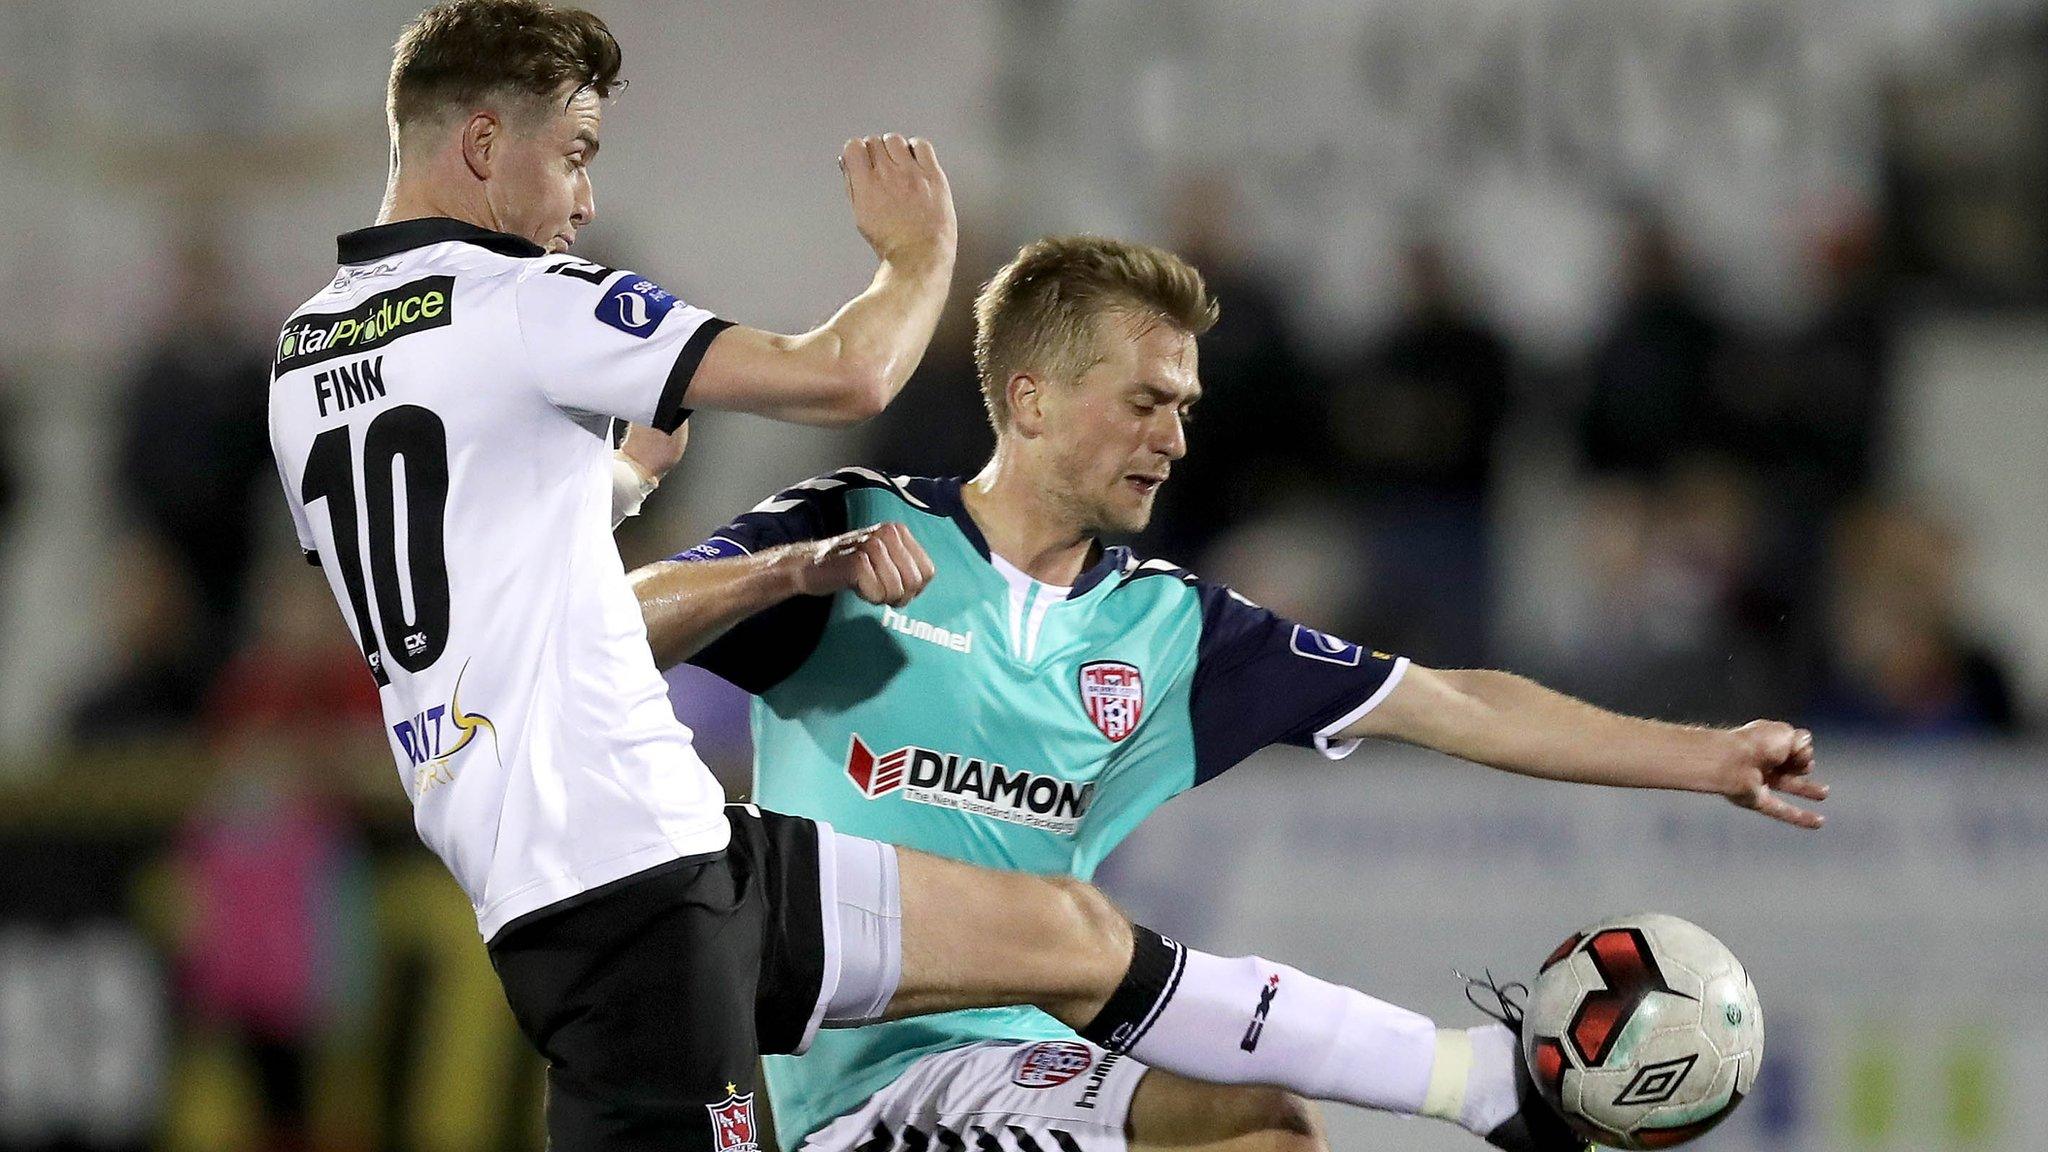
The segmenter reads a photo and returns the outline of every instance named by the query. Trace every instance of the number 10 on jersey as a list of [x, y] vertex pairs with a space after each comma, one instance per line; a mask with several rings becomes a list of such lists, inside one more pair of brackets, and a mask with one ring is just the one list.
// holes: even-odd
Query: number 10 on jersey
[[[309, 511], [315, 501], [326, 501], [337, 561], [365, 658], [379, 687], [389, 684], [384, 652], [401, 667], [416, 674], [436, 663], [446, 645], [450, 608], [443, 525], [449, 479], [445, 425], [433, 411], [417, 405], [400, 405], [377, 415], [364, 432], [362, 452], [363, 490], [368, 558], [367, 579], [359, 530], [350, 428], [344, 425], [321, 433], [312, 444], [300, 486], [301, 499]], [[406, 581], [401, 586], [398, 556], [399, 530], [397, 466], [403, 462]], [[375, 627], [369, 609], [367, 588], [374, 588], [377, 606]]]

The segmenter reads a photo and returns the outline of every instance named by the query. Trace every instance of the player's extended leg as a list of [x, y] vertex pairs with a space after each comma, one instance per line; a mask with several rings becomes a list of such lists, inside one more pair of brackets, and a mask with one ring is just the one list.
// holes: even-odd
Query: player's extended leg
[[890, 1019], [961, 1008], [1031, 1003], [1076, 1028], [1098, 1014], [1129, 968], [1133, 939], [1131, 922], [1095, 888], [1069, 876], [1046, 877], [992, 870], [898, 848], [903, 916], [903, 974], [885, 1013]]
[[[1130, 923], [1099, 890], [1076, 879], [994, 871], [848, 836], [833, 836], [841, 955], [887, 958], [841, 971], [833, 998], [819, 1010], [827, 1027], [965, 1008], [1034, 1003], [1102, 1047], [1187, 1078], [1221, 1084], [1274, 1085], [1311, 1098], [1452, 1120], [1479, 1134], [1496, 1134], [1531, 1102], [1518, 1086], [1519, 1059], [1507, 1029], [1441, 1030], [1421, 1015], [1258, 957], [1223, 958], [1193, 950]], [[1558, 1139], [1515, 1140], [1509, 1147], [1537, 1149], [1582, 1147], [1557, 1122]]]

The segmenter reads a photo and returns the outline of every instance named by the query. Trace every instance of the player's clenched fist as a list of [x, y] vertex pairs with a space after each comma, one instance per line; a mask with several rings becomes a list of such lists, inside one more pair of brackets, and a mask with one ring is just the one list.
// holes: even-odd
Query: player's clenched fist
[[689, 437], [689, 423], [683, 423], [673, 433], [665, 434], [653, 428], [637, 424], [630, 425], [618, 452], [642, 471], [650, 482], [658, 482], [680, 461], [686, 450]]
[[923, 591], [936, 572], [932, 560], [908, 529], [900, 523], [889, 522], [858, 530], [807, 545], [810, 555], [797, 576], [798, 591], [806, 595], [826, 595], [852, 589], [864, 601], [901, 608]]
[[1830, 788], [1814, 776], [1815, 763], [1812, 733], [1777, 721], [1756, 720], [1734, 731], [1738, 753], [1726, 773], [1723, 794], [1735, 804], [1800, 827], [1820, 828], [1825, 818], [1785, 799], [1786, 794], [1815, 802], [1826, 799]]
[[955, 250], [957, 225], [949, 184], [929, 140], [891, 133], [848, 140], [839, 158], [859, 231], [885, 262], [937, 258], [950, 260]]

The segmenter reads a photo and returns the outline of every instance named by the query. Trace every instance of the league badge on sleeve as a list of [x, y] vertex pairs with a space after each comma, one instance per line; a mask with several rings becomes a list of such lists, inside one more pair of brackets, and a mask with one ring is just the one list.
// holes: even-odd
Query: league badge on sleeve
[[753, 1108], [754, 1094], [738, 1095], [736, 1085], [728, 1084], [728, 1097], [719, 1104], [706, 1106], [711, 1121], [714, 1144], [711, 1152], [760, 1152]]
[[749, 550], [743, 545], [726, 536], [714, 536], [679, 554], [671, 559], [682, 562], [706, 561], [746, 555], [750, 554]]
[[1360, 646], [1297, 623], [1293, 629], [1290, 646], [1295, 654], [1309, 659], [1356, 668], [1361, 662], [1364, 653]]
[[1120, 742], [1136, 730], [1143, 715], [1144, 691], [1141, 673], [1134, 665], [1118, 661], [1095, 661], [1083, 665], [1079, 671], [1079, 691], [1088, 717], [1110, 742]]
[[678, 301], [676, 297], [649, 280], [628, 272], [600, 300], [595, 310], [595, 318], [631, 336], [644, 339], [652, 335]]

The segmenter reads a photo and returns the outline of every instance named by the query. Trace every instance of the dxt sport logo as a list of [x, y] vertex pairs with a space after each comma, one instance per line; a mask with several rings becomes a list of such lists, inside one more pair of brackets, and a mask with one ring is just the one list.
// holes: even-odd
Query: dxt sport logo
[[449, 763], [470, 744], [481, 731], [490, 734], [494, 754], [502, 760], [494, 725], [488, 717], [478, 713], [466, 712], [461, 708], [459, 696], [462, 673], [458, 673], [457, 680], [448, 705], [437, 705], [393, 726], [393, 731], [414, 770], [414, 797], [416, 801], [430, 791], [455, 779]]
[[346, 312], [297, 316], [288, 321], [280, 334], [274, 369], [275, 376], [322, 361], [381, 347], [411, 333], [447, 326], [452, 320], [453, 276], [429, 276], [373, 296]]
[[1281, 984], [1280, 974], [1272, 973], [1259, 990], [1259, 999], [1246, 1032], [1240, 1043], [1240, 1048], [1247, 1053], [1255, 1052], [1265, 1029], [1273, 1003]]
[[851, 781], [868, 800], [899, 792], [909, 802], [946, 808], [1064, 835], [1073, 835], [1093, 798], [1095, 784], [1080, 784], [975, 758], [911, 745], [876, 756], [856, 733], [850, 742], [846, 771]]

